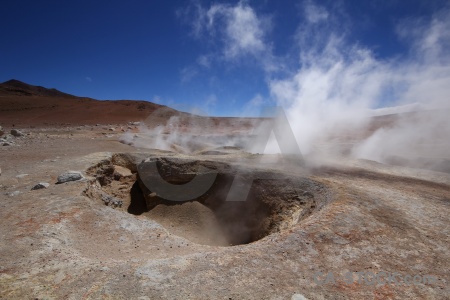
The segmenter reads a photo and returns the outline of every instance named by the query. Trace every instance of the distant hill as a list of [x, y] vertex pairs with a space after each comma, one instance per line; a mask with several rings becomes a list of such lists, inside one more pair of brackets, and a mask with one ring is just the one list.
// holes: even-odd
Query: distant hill
[[88, 124], [103, 124], [124, 123], [132, 121], [136, 121], [151, 120], [152, 123], [158, 124], [175, 115], [189, 115], [165, 106], [146, 101], [126, 100], [96, 100], [91, 98], [79, 97], [62, 92], [55, 89], [50, 89], [40, 86], [35, 86], [13, 79], [0, 84], [0, 125], [12, 126], [12, 124], [19, 125], [41, 125]]
[[7, 81], [0, 84], [0, 96], [10, 95], [21, 96], [35, 96], [58, 97], [75, 97], [75, 96], [65, 93], [53, 88], [49, 89], [41, 86], [36, 86], [25, 83], [18, 80], [13, 79], [8, 81]]

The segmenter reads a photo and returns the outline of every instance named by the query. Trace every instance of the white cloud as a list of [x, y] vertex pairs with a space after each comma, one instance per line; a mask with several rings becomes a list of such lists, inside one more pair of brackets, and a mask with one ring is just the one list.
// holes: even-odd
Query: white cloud
[[180, 71], [180, 75], [181, 83], [187, 83], [191, 81], [194, 77], [198, 75], [198, 72], [195, 67], [191, 66], [189, 66], [184, 68]]
[[85, 77], [85, 80], [89, 82], [92, 82], [92, 78], [90, 77]]
[[310, 1], [306, 1], [304, 5], [304, 10], [305, 16], [310, 23], [315, 23], [327, 20], [328, 18], [328, 13], [326, 9], [324, 7], [317, 5]]
[[211, 64], [212, 58], [210, 55], [202, 55], [197, 58], [197, 63], [201, 66], [205, 68], [210, 68]]
[[214, 94], [209, 95], [206, 99], [205, 104], [207, 107], [214, 106], [217, 104], [217, 96]]
[[[183, 14], [179, 13], [178, 15], [191, 15], [191, 24], [194, 35], [199, 38], [206, 32], [211, 37], [216, 38], [221, 42], [222, 54], [225, 59], [232, 60], [247, 55], [257, 55], [269, 48], [265, 43], [265, 32], [268, 27], [268, 21], [258, 16], [254, 10], [245, 2], [241, 1], [235, 5], [221, 4], [213, 4], [208, 10], [197, 3], [185, 9]], [[199, 58], [200, 65], [209, 65], [210, 61], [206, 61], [207, 55]]]
[[204, 28], [204, 24], [206, 20], [206, 10], [202, 7], [198, 1], [191, 1], [190, 5], [179, 9], [176, 12], [176, 16], [191, 27], [191, 33], [194, 37], [199, 38], [203, 34]]
[[242, 108], [239, 115], [241, 117], [260, 117], [262, 108], [271, 104], [269, 100], [264, 98], [261, 94], [258, 93], [254, 95], [255, 96], [245, 103], [245, 104]]
[[[224, 53], [227, 58], [234, 58], [244, 54], [256, 54], [264, 50], [266, 47], [263, 40], [264, 36], [264, 32], [262, 28], [262, 24], [256, 15], [253, 9], [247, 5], [243, 5], [241, 1], [237, 6], [229, 8], [222, 7], [219, 11], [226, 19], [226, 38], [225, 43], [226, 45]], [[211, 14], [212, 18], [217, 18], [217, 13]]]
[[156, 95], [154, 95], [151, 101], [152, 102], [157, 104], [161, 104], [162, 102], [162, 98], [160, 96]]

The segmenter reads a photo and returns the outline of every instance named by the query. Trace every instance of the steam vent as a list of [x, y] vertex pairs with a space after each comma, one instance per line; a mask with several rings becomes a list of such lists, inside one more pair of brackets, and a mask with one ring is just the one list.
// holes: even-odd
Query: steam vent
[[[119, 154], [114, 155], [111, 160], [105, 160], [89, 169], [87, 173], [96, 178], [85, 192], [91, 198], [111, 206], [115, 203], [121, 203], [117, 209], [132, 215], [149, 218], [160, 224], [171, 234], [184, 238], [192, 243], [215, 246], [232, 246], [253, 243], [275, 233], [290, 229], [312, 214], [329, 201], [326, 187], [321, 183], [300, 175], [294, 176], [268, 167], [274, 167], [274, 163], [267, 163], [267, 167], [253, 167], [260, 158], [256, 155], [248, 155], [236, 161], [236, 153], [224, 153], [214, 152], [215, 156], [207, 155], [185, 158], [175, 157], [169, 154], [142, 159], [142, 154], [131, 155]], [[120, 170], [131, 170], [123, 176]]]

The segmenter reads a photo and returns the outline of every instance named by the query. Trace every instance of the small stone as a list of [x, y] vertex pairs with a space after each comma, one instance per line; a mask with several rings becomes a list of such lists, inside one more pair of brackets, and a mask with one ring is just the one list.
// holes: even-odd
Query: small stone
[[123, 177], [128, 177], [133, 175], [131, 171], [127, 168], [115, 165], [114, 166], [114, 174], [115, 178], [119, 178], [119, 179]]
[[120, 207], [122, 207], [123, 203], [123, 201], [110, 195], [106, 193], [102, 192], [101, 197], [102, 201], [106, 204], [105, 205], [109, 206], [113, 208]]
[[11, 146], [14, 144], [11, 142], [5, 142], [4, 141], [3, 146]]
[[109, 131], [115, 131], [115, 128], [109, 128]]
[[5, 132], [4, 131], [1, 125], [0, 128], [0, 136], [4, 135]]
[[303, 194], [303, 196], [305, 196], [310, 198], [314, 198], [314, 196], [311, 192], [307, 191], [304, 191]]
[[13, 135], [15, 137], [20, 137], [24, 135], [22, 132], [16, 129], [12, 129], [10, 132], [12, 136]]
[[72, 181], [76, 181], [80, 180], [84, 178], [82, 174], [80, 172], [74, 171], [69, 171], [67, 172], [62, 174], [58, 176], [57, 181], [58, 179], [58, 184]]
[[301, 294], [294, 294], [291, 298], [291, 300], [308, 300], [306, 297]]
[[15, 191], [8, 194], [11, 198], [12, 197], [16, 196], [20, 194], [20, 191]]
[[20, 178], [21, 179], [29, 175], [27, 174], [20, 174], [15, 176], [17, 177], [15, 178]]
[[41, 182], [37, 184], [33, 187], [32, 188], [31, 190], [45, 189], [49, 187], [50, 185], [50, 184], [45, 182]]

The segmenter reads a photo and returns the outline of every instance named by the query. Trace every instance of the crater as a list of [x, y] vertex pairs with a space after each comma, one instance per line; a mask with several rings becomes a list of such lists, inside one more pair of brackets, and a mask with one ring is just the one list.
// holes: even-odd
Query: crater
[[[85, 195], [111, 207], [133, 215], [142, 215], [161, 224], [168, 232], [199, 244], [218, 246], [232, 246], [253, 243], [269, 235], [292, 228], [326, 204], [327, 200], [327, 188], [320, 183], [309, 178], [292, 176], [278, 171], [263, 170], [226, 161], [197, 160], [176, 158], [169, 156], [152, 157], [143, 161], [126, 155], [116, 154], [109, 160], [105, 160], [88, 169], [87, 173], [95, 178], [85, 191]], [[167, 185], [168, 189], [161, 189], [160, 185]], [[192, 182], [201, 183], [192, 187]]]

